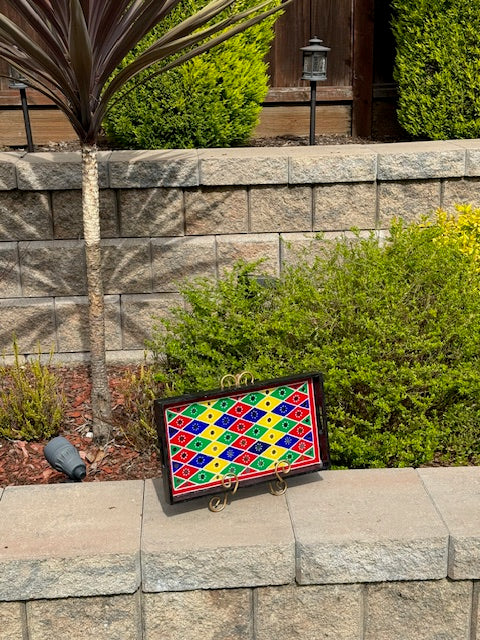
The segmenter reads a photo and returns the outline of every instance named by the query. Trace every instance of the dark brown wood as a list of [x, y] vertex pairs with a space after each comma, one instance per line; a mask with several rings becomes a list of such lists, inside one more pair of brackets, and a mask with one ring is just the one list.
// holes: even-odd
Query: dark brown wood
[[374, 37], [374, 0], [353, 0], [353, 63], [352, 78], [353, 94], [352, 117], [352, 136], [370, 137], [372, 132], [372, 104], [373, 82], [373, 59]]

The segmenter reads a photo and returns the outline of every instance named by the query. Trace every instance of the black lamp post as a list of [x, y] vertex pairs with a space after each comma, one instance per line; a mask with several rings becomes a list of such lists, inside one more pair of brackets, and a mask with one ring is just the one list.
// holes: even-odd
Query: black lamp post
[[26, 134], [28, 151], [34, 153], [34, 149], [32, 133], [28, 107], [26, 92], [27, 85], [24, 83], [16, 70], [10, 68], [10, 74], [12, 77], [12, 81], [9, 85], [10, 89], [19, 89]]
[[316, 99], [316, 85], [317, 81], [322, 81], [326, 80], [327, 76], [326, 72], [327, 68], [327, 54], [331, 49], [322, 45], [322, 41], [316, 37], [309, 40], [309, 45], [300, 49], [303, 54], [303, 74], [301, 80], [310, 80], [311, 94], [310, 117], [310, 145], [315, 145], [315, 121]]

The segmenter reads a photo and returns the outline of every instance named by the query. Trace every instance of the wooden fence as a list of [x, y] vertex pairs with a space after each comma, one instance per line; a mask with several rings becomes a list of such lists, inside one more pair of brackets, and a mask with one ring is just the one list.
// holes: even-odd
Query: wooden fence
[[[315, 35], [331, 48], [328, 59], [328, 80], [317, 87], [317, 133], [337, 133], [365, 137], [394, 135], [397, 131], [394, 104], [395, 90], [392, 82], [393, 40], [389, 26], [390, 16], [389, 0], [295, 0], [275, 24], [275, 37], [268, 59], [270, 71], [270, 87], [256, 135], [263, 137], [278, 135], [306, 135], [308, 131], [310, 90], [308, 84], [301, 80], [302, 55], [300, 50]], [[28, 90], [28, 95], [35, 143], [74, 139], [74, 134], [65, 118], [40, 93]], [[6, 78], [0, 79], [0, 145], [23, 145], [25, 138], [18, 90], [10, 89]], [[0, 0], [0, 11], [13, 18], [15, 12], [5, 0]], [[0, 74], [8, 73], [7, 66], [0, 61]]]

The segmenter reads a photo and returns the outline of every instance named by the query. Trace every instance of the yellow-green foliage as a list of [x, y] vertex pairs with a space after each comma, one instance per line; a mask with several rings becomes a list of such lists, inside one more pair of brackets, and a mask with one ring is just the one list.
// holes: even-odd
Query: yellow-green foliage
[[159, 396], [159, 384], [155, 379], [153, 368], [145, 364], [136, 371], [130, 371], [126, 373], [122, 381], [121, 388], [124, 398], [122, 410], [122, 420], [121, 429], [126, 439], [138, 450], [144, 450], [156, 445], [157, 441], [153, 408], [155, 398]]
[[469, 204], [455, 206], [458, 215], [451, 214], [441, 210], [437, 212], [437, 223], [443, 232], [435, 239], [435, 243], [455, 246], [460, 252], [469, 256], [477, 263], [477, 270], [480, 271], [480, 208], [474, 208]]
[[472, 138], [480, 137], [480, 43], [479, 39], [480, 25], [480, 6], [478, 0], [393, 0], [392, 5], [394, 9], [393, 29], [396, 41], [395, 77], [399, 90], [399, 122], [411, 135], [435, 139]]
[[24, 364], [21, 363], [17, 344], [14, 341], [14, 364], [10, 366], [6, 365], [0, 366], [0, 437], [25, 440], [38, 440], [47, 439], [58, 434], [64, 415], [64, 400], [59, 391], [58, 379], [48, 366], [41, 363], [40, 355]]
[[[106, 132], [110, 139], [120, 146], [131, 148], [177, 148], [228, 147], [245, 144], [257, 123], [262, 103], [268, 88], [267, 64], [264, 60], [274, 35], [273, 26], [276, 14], [207, 52], [131, 90], [133, 83], [126, 84], [127, 93], [110, 109], [103, 123]], [[181, 0], [176, 8], [125, 59], [124, 64], [149, 46], [164, 33], [206, 4], [208, 0]], [[241, 10], [254, 6], [256, 0], [237, 0], [236, 9]], [[142, 79], [148, 75], [146, 71], [139, 75]]]

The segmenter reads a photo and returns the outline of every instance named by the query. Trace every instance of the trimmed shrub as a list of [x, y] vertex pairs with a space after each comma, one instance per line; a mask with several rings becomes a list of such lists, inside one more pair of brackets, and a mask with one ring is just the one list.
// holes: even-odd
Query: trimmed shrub
[[480, 13], [478, 0], [393, 0], [392, 5], [394, 9], [393, 30], [396, 41], [396, 58], [394, 76], [399, 88], [399, 99], [398, 116], [400, 124], [412, 135], [434, 139], [469, 138], [480, 137], [480, 47], [478, 39], [480, 28]]
[[[267, 66], [264, 60], [273, 36], [274, 16], [186, 63], [151, 80], [146, 84], [133, 89], [112, 106], [104, 121], [104, 127], [109, 139], [121, 146], [146, 149], [161, 148], [229, 147], [244, 144], [249, 138], [258, 121], [261, 105], [268, 88]], [[152, 44], [157, 38], [184, 18], [205, 5], [208, 0], [181, 0], [178, 6], [164, 22], [151, 32], [127, 58], [129, 60]], [[238, 9], [254, 6], [254, 0], [241, 0]], [[126, 86], [127, 92], [133, 87], [131, 83]], [[146, 77], [147, 71], [139, 77]]]
[[404, 227], [401, 223], [393, 224], [389, 241], [382, 247], [373, 235], [368, 239], [342, 240], [332, 244], [321, 241], [317, 259], [303, 261], [285, 270], [273, 286], [266, 286], [252, 277], [252, 265], [240, 264], [216, 284], [203, 279], [190, 284], [183, 290], [188, 309], [177, 308], [173, 320], [165, 322], [167, 333], [159, 327], [149, 346], [159, 358], [159, 378], [169, 395], [217, 387], [223, 374], [251, 370], [258, 380], [305, 371], [324, 372], [332, 457], [335, 467], [417, 466], [435, 461], [453, 464], [480, 463], [480, 370], [480, 294], [478, 273], [471, 255], [460, 252], [456, 245], [440, 240], [444, 231], [441, 221]]

